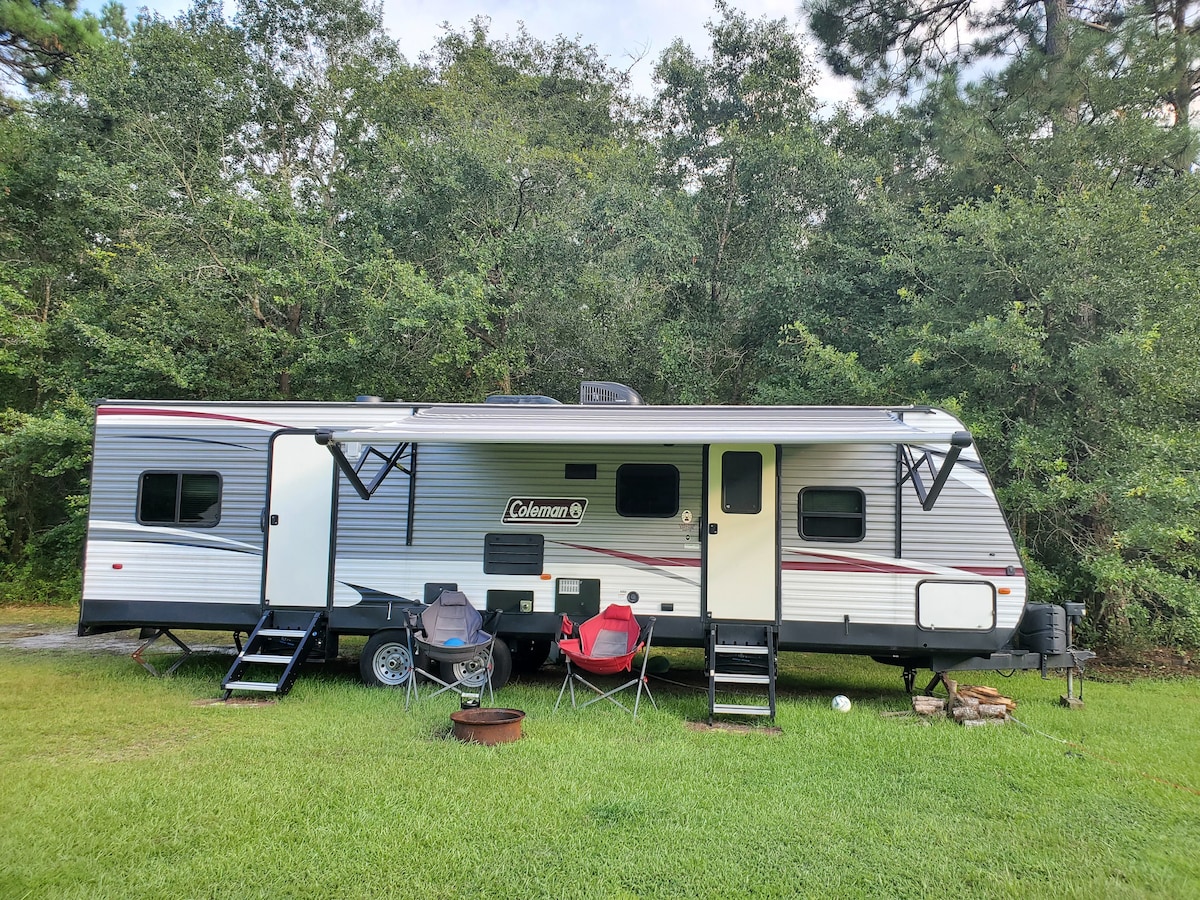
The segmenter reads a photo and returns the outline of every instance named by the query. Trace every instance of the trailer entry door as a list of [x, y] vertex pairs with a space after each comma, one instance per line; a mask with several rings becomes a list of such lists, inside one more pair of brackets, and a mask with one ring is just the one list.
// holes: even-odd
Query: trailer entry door
[[335, 512], [335, 462], [328, 450], [316, 442], [311, 431], [301, 433], [284, 431], [272, 436], [269, 454], [269, 470], [263, 580], [263, 601], [265, 606], [312, 608], [326, 608], [331, 594], [333, 539], [333, 524]]
[[778, 622], [779, 605], [779, 527], [777, 467], [778, 451], [775, 445], [714, 445], [706, 447], [706, 478], [704, 552], [705, 611], [710, 618], [717, 620]]

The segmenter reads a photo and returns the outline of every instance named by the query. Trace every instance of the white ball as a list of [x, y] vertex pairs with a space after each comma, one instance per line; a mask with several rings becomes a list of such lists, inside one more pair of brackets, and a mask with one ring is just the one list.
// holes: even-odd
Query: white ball
[[849, 712], [851, 708], [851, 702], [848, 697], [839, 694], [833, 698], [831, 703], [832, 709], [841, 712]]

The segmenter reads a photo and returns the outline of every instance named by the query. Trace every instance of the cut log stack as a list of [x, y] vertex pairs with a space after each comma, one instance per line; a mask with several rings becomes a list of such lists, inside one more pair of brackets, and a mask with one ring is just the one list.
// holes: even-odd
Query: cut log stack
[[946, 701], [940, 698], [929, 696], [914, 696], [912, 699], [913, 710], [920, 715], [928, 716], [945, 714], [945, 709]]
[[986, 686], [956, 686], [956, 696], [979, 700], [981, 705], [1003, 705], [1007, 713], [1015, 710], [1017, 705], [1015, 700], [1001, 695], [996, 689]]
[[949, 699], [918, 695], [912, 698], [912, 710], [920, 716], [934, 716], [947, 715], [963, 726], [997, 725], [1006, 722], [1009, 714], [1016, 709], [1016, 701], [1002, 695], [996, 689], [986, 686], [960, 686], [947, 678], [946, 683], [949, 693]]

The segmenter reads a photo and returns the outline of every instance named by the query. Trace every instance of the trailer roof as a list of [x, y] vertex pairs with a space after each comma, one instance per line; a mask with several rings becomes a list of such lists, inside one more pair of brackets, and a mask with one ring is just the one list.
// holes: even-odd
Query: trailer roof
[[371, 428], [331, 428], [331, 439], [342, 443], [387, 440], [402, 442], [440, 441], [466, 443], [635, 444], [781, 443], [793, 444], [842, 443], [870, 444], [924, 442], [970, 444], [970, 437], [959, 422], [944, 412], [922, 408], [707, 406], [604, 406], [472, 404], [413, 407], [410, 414]]

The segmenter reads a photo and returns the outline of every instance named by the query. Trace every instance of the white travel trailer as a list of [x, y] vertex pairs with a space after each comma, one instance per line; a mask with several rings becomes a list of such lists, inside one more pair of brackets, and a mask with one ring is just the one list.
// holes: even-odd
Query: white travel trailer
[[[295, 656], [287, 677], [259, 683], [227, 679], [226, 687], [286, 691], [299, 661], [309, 652], [335, 653], [340, 635], [370, 635], [359, 666], [367, 683], [403, 684], [412, 667], [403, 630], [407, 612], [451, 585], [499, 616], [493, 681], [503, 683], [512, 664], [533, 669], [544, 660], [564, 614], [583, 618], [614, 602], [655, 618], [655, 644], [707, 647], [712, 711], [774, 713], [774, 651], [797, 650], [868, 654], [904, 666], [910, 690], [916, 669], [1072, 667], [1091, 654], [1071, 650], [1059, 607], [1039, 608], [1030, 630], [1023, 564], [969, 432], [951, 414], [926, 407], [650, 407], [624, 386], [585, 382], [579, 406], [521, 396], [483, 404], [111, 401], [97, 406], [90, 510], [79, 633], [121, 629], [209, 629], [292, 637], [287, 654], [257, 654], [263, 664]], [[724, 684], [763, 686], [767, 702], [751, 705], [718, 703]], [[1024, 615], [1033, 639], [1015, 647]]]

